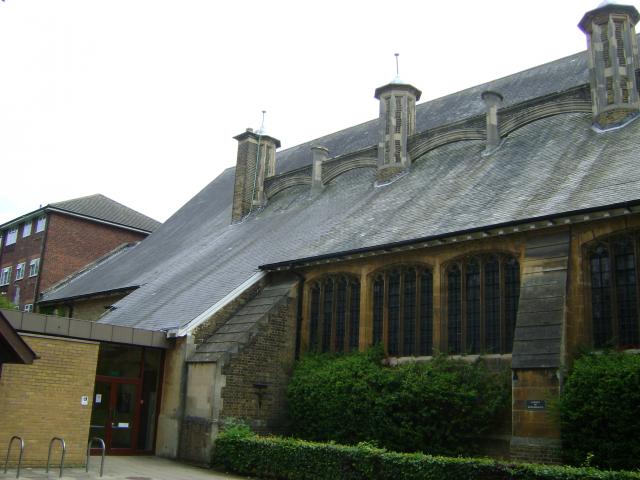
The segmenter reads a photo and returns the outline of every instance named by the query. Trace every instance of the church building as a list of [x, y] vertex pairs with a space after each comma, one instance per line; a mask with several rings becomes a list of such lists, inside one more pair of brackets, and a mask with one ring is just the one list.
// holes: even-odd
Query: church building
[[[516, 460], [557, 461], [561, 453], [560, 427], [549, 409], [578, 350], [585, 348], [640, 348], [640, 141], [639, 54], [635, 27], [640, 15], [633, 6], [606, 4], [586, 13], [578, 25], [588, 40], [586, 51], [421, 104], [419, 87], [397, 78], [370, 93], [380, 105], [378, 118], [282, 151], [275, 132], [248, 129], [238, 134], [237, 165], [224, 171], [145, 240], [96, 264], [41, 295], [39, 305], [86, 320], [113, 333], [105, 340], [87, 330], [85, 340], [98, 342], [96, 383], [87, 408], [92, 409], [90, 436], [105, 438], [110, 453], [154, 452], [159, 455], [206, 463], [224, 418], [243, 417], [259, 432], [282, 432], [286, 418], [286, 386], [296, 359], [308, 351], [353, 352], [382, 343], [390, 364], [428, 360], [438, 352], [465, 359], [482, 358], [511, 369], [513, 399], [510, 422], [490, 439], [498, 453]], [[12, 369], [38, 368], [34, 365], [5, 365], [0, 382], [0, 403]], [[28, 328], [14, 320], [16, 331], [55, 335], [42, 326]], [[135, 342], [148, 331], [162, 335], [163, 342]]]

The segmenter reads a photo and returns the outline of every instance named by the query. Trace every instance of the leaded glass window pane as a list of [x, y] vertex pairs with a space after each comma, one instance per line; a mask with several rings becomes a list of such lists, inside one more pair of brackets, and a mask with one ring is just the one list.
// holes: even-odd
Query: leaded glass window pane
[[485, 326], [485, 344], [484, 351], [487, 353], [500, 353], [500, 286], [499, 263], [498, 259], [494, 257], [487, 262], [484, 267], [484, 304]]
[[343, 352], [349, 349], [358, 350], [359, 341], [360, 285], [358, 280], [345, 275], [331, 275], [318, 282], [311, 284], [310, 291], [309, 345], [312, 350]]
[[318, 347], [318, 336], [319, 320], [320, 298], [320, 289], [317, 284], [312, 287], [311, 292], [311, 301], [310, 324], [310, 348], [315, 351]]
[[347, 295], [347, 283], [345, 278], [340, 278], [337, 283], [336, 317], [335, 346], [335, 352], [344, 352], [344, 347], [346, 331]]
[[[447, 331], [448, 337], [447, 346], [449, 353], [498, 353], [511, 351], [518, 307], [520, 274], [518, 261], [512, 257], [493, 255], [475, 257], [450, 267], [447, 273], [447, 303], [448, 317]], [[461, 341], [464, 335], [464, 345]]]
[[480, 353], [480, 267], [478, 262], [474, 260], [467, 265], [466, 276], [466, 306], [467, 310], [466, 335], [466, 353]]
[[615, 265], [616, 287], [616, 298], [618, 318], [618, 328], [619, 346], [624, 347], [634, 346], [638, 344], [638, 325], [637, 310], [636, 287], [636, 273], [634, 248], [633, 243], [629, 240], [625, 239], [615, 245], [614, 255]]
[[392, 272], [389, 276], [388, 310], [388, 352], [392, 355], [399, 355], [399, 335], [400, 305], [400, 276], [399, 272]]
[[433, 296], [432, 275], [430, 271], [424, 271], [420, 277], [420, 337], [419, 341], [420, 347], [419, 355], [432, 355], [433, 333]]
[[349, 347], [350, 351], [357, 351], [359, 346], [359, 328], [360, 306], [360, 284], [355, 282], [350, 284], [350, 288], [351, 292], [350, 299], [349, 326]]
[[412, 269], [404, 272], [403, 277], [404, 286], [403, 299], [403, 349], [402, 354], [406, 356], [415, 354], [415, 345], [416, 339], [415, 335], [416, 323], [416, 271]]
[[382, 342], [383, 338], [382, 336], [383, 332], [383, 317], [384, 295], [384, 279], [380, 276], [375, 279], [373, 286], [373, 341], [374, 345]]
[[590, 257], [591, 283], [591, 296], [593, 331], [593, 339], [594, 347], [599, 348], [607, 346], [613, 337], [611, 311], [611, 282], [610, 259], [608, 250], [601, 245]]
[[514, 258], [510, 258], [506, 261], [505, 268], [505, 318], [504, 322], [505, 326], [505, 343], [504, 352], [512, 352], [518, 307], [520, 287], [520, 271], [519, 262]]
[[451, 354], [457, 354], [461, 353], [462, 340], [461, 309], [461, 273], [460, 269], [457, 265], [453, 265], [449, 270], [447, 274], [447, 288], [448, 294], [447, 298], [448, 318], [447, 332], [448, 336], [447, 342], [448, 346], [448, 352]]
[[331, 347], [332, 322], [333, 318], [333, 280], [329, 280], [324, 283], [324, 314], [323, 323], [322, 346], [322, 351], [326, 352], [330, 351]]

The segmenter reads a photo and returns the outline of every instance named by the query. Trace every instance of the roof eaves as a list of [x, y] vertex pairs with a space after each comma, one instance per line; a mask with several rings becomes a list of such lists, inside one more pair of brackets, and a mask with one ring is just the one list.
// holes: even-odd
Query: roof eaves
[[41, 207], [26, 214], [22, 215], [0, 225], [0, 230], [4, 229], [11, 226], [19, 224], [30, 218], [37, 216], [38, 213], [44, 213], [47, 209], [49, 205]]
[[129, 286], [121, 287], [113, 289], [106, 290], [93, 292], [74, 296], [58, 298], [47, 300], [43, 300], [36, 302], [39, 306], [43, 306], [63, 303], [71, 301], [80, 300], [86, 298], [94, 298], [100, 296], [102, 297], [107, 296], [114, 295], [119, 293], [130, 292], [139, 288], [141, 285], [131, 285]]
[[113, 226], [124, 229], [140, 233], [150, 234], [153, 231], [144, 229], [102, 219], [101, 218], [75, 212], [57, 207], [47, 206], [47, 210], [89, 220], [107, 225]]
[[[439, 234], [355, 249], [335, 252], [311, 257], [306, 257], [268, 264], [260, 265], [259, 268], [264, 271], [287, 270], [316, 263], [344, 260], [350, 260], [361, 255], [368, 256], [373, 254], [390, 253], [395, 250], [400, 250], [406, 247], [413, 247], [417, 244], [424, 244], [441, 241], [445, 239], [469, 235], [470, 239], [474, 239], [473, 234], [481, 233], [483, 237], [493, 236], [488, 232], [492, 230], [498, 231], [493, 235], [502, 235], [506, 233], [503, 229], [514, 227], [513, 232], [520, 231], [516, 228], [523, 225], [530, 225], [540, 222], [548, 222], [548, 228], [565, 224], [578, 223], [571, 221], [571, 217], [590, 214], [597, 212], [609, 212], [613, 210], [620, 210], [619, 215], [640, 212], [640, 199], [629, 202], [625, 202], [565, 212], [482, 226]], [[614, 216], [610, 214], [602, 216]]]

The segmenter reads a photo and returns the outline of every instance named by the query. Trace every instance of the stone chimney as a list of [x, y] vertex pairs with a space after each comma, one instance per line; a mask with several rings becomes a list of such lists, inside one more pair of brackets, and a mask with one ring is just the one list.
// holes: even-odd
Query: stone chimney
[[498, 109], [502, 102], [503, 98], [499, 93], [492, 91], [485, 91], [480, 95], [485, 104], [486, 110], [486, 146], [484, 154], [488, 155], [495, 151], [500, 145], [501, 139], [499, 131], [498, 114]]
[[628, 5], [619, 5], [611, 3], [604, 3], [599, 7], [586, 13], [578, 25], [587, 36], [591, 94], [595, 129], [607, 130], [623, 126], [635, 118], [640, 110], [640, 103], [635, 73], [638, 66], [638, 49], [635, 31], [635, 25], [640, 18], [639, 14], [635, 7]]
[[315, 145], [311, 147], [313, 153], [312, 174], [312, 192], [317, 193], [321, 191], [324, 187], [322, 179], [322, 170], [324, 162], [329, 159], [328, 149], [322, 146]]
[[235, 179], [232, 214], [232, 223], [239, 222], [254, 210], [266, 205], [266, 197], [264, 191], [264, 180], [269, 177], [275, 175], [275, 150], [280, 147], [280, 141], [259, 131], [255, 132], [249, 127], [245, 132], [233, 138], [238, 141], [238, 150], [235, 174]]
[[405, 171], [410, 168], [410, 160], [407, 153], [407, 138], [415, 132], [415, 102], [420, 99], [421, 91], [396, 77], [392, 82], [375, 90], [375, 98], [380, 101], [379, 116], [378, 169], [377, 181], [382, 183]]

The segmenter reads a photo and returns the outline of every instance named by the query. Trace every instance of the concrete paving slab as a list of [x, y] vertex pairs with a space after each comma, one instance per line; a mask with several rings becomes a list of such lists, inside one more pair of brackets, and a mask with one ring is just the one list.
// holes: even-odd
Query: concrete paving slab
[[[35, 479], [90, 480], [195, 480], [246, 480], [247, 477], [242, 477], [221, 473], [208, 469], [190, 465], [167, 459], [151, 456], [107, 456], [105, 462], [103, 477], [99, 477], [100, 457], [91, 457], [90, 470], [87, 474], [84, 468], [64, 468], [63, 477], [59, 477], [59, 469], [52, 467], [47, 475], [44, 468], [21, 468], [20, 479]], [[0, 480], [16, 479], [16, 469], [9, 469], [5, 475], [0, 466]]]

